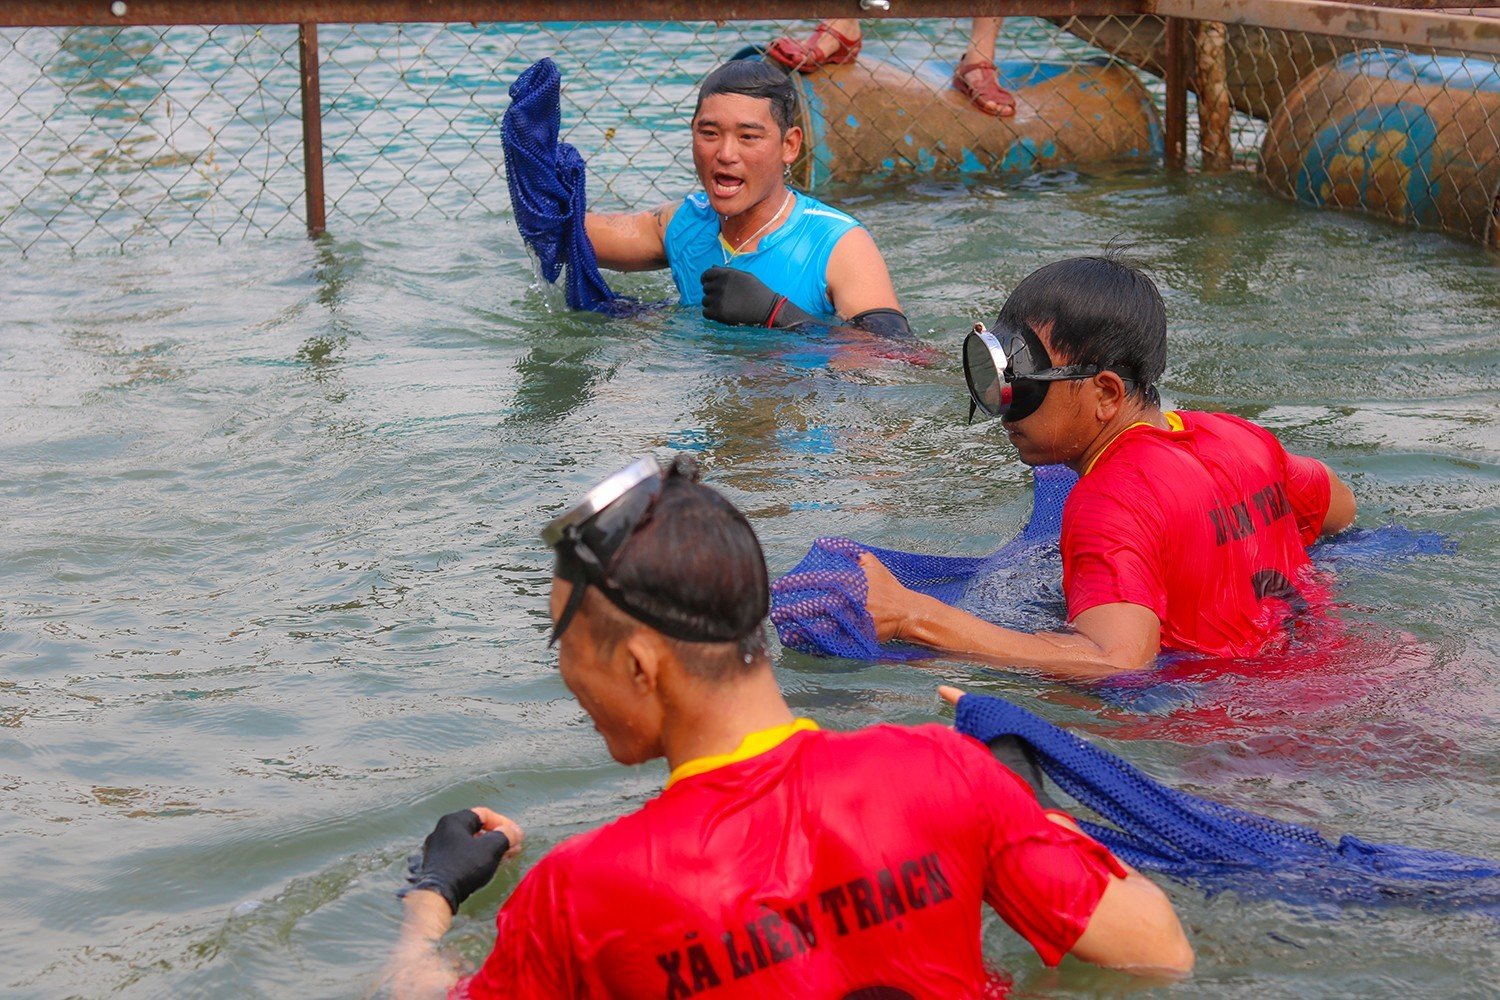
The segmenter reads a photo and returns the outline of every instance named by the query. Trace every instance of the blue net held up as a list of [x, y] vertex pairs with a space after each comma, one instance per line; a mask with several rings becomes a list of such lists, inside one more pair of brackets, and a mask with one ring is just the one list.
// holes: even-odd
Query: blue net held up
[[585, 230], [586, 180], [585, 161], [573, 146], [559, 141], [561, 76], [553, 61], [545, 57], [524, 70], [510, 87], [511, 104], [503, 115], [501, 133], [510, 196], [516, 222], [524, 241], [539, 258], [542, 275], [550, 283], [556, 282], [566, 266], [565, 298], [570, 308], [629, 316], [640, 309], [637, 300], [614, 294], [600, 273], [597, 258]]
[[1313, 905], [1326, 902], [1391, 903], [1441, 909], [1473, 908], [1500, 916], [1500, 862], [1408, 846], [1371, 843], [1346, 835], [1335, 844], [1314, 829], [1244, 811], [1162, 785], [1127, 762], [1001, 698], [967, 694], [958, 702], [955, 728], [985, 743], [1010, 734], [1030, 744], [1045, 774], [1072, 798], [1101, 816], [1108, 823], [1079, 822], [1086, 831], [1131, 865], [1193, 882], [1211, 893], [1229, 889], [1248, 895]]
[[[980, 557], [950, 557], [883, 549], [836, 537], [819, 538], [796, 566], [772, 585], [771, 618], [785, 647], [813, 655], [887, 661], [908, 661], [938, 656], [934, 650], [896, 643], [880, 644], [865, 605], [868, 587], [857, 561], [862, 553], [871, 552], [907, 587], [1000, 624], [1018, 628], [1054, 628], [1061, 624], [1060, 558], [1058, 551], [1063, 506], [1078, 476], [1062, 465], [1035, 468], [1033, 508], [1024, 530], [994, 553]], [[1452, 551], [1452, 542], [1441, 534], [1391, 525], [1373, 529], [1352, 529], [1313, 547], [1310, 554], [1320, 565], [1349, 566], [1378, 565], [1418, 555]]]

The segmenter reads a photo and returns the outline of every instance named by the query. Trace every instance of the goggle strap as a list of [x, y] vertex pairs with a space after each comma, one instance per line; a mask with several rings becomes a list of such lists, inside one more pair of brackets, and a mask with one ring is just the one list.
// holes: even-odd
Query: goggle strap
[[581, 572], [565, 576], [573, 586], [568, 599], [548, 642], [549, 648], [557, 642], [581, 604], [588, 586], [594, 581], [604, 579], [604, 570], [592, 549], [583, 543], [581, 525], [570, 525], [564, 531], [563, 538], [559, 541], [558, 552], [562, 552], [565, 545], [567, 554]]
[[738, 642], [749, 634], [733, 634], [718, 632], [703, 632], [686, 626], [682, 623], [655, 614], [631, 602], [625, 593], [606, 581], [594, 584], [606, 598], [618, 608], [632, 618], [671, 638], [681, 641], [711, 643]]
[[570, 533], [575, 537], [566, 537], [562, 544], [568, 544], [581, 572], [578, 579], [569, 579], [572, 590], [549, 640], [549, 647], [559, 639], [576, 613], [589, 586], [594, 586], [613, 604], [630, 617], [670, 637], [684, 641], [714, 643], [740, 641], [745, 635], [701, 631], [644, 609], [629, 599], [625, 592], [613, 585], [592, 550], [578, 542], [576, 529], [569, 528]]
[[548, 643], [549, 648], [556, 643], [567, 627], [581, 605], [589, 583], [585, 580], [571, 581], [572, 587], [568, 600], [553, 630]]

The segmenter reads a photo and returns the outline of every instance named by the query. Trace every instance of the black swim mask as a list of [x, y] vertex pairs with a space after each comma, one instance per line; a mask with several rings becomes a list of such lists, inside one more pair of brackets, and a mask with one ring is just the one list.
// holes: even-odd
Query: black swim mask
[[1030, 416], [1040, 407], [1052, 382], [1090, 379], [1107, 370], [1119, 374], [1125, 382], [1134, 383], [1136, 379], [1133, 369], [1116, 365], [1070, 365], [1055, 367], [1038, 335], [1026, 325], [1015, 326], [1001, 322], [993, 333], [977, 322], [963, 344], [963, 364], [971, 400], [969, 419], [971, 423], [977, 408], [989, 416], [1016, 422]]
[[687, 614], [676, 616], [656, 602], [654, 610], [645, 606], [638, 596], [616, 585], [611, 574], [627, 541], [651, 521], [654, 508], [667, 480], [680, 477], [696, 483], [698, 476], [697, 462], [690, 456], [678, 455], [665, 470], [653, 457], [641, 458], [593, 487], [583, 501], [547, 524], [540, 533], [543, 540], [557, 552], [555, 575], [571, 584], [570, 596], [551, 634], [549, 646], [557, 642], [574, 617], [589, 586], [593, 586], [627, 615], [670, 637], [689, 642], [731, 642], [745, 638], [727, 625], [713, 625]]

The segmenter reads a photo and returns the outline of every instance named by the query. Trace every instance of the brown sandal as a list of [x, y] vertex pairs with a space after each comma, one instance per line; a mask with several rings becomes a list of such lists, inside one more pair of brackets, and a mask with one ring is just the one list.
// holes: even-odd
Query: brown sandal
[[[803, 43], [786, 36], [777, 39], [766, 52], [766, 57], [787, 68], [809, 75], [821, 66], [847, 64], [855, 61], [862, 47], [862, 37], [851, 39], [826, 24], [820, 22], [807, 42]], [[838, 44], [832, 53], [824, 53], [818, 46], [819, 39], [825, 33], [833, 37]]]
[[[1013, 116], [1016, 112], [1016, 103], [1013, 95], [999, 85], [997, 70], [992, 62], [960, 63], [953, 76], [952, 85], [957, 91], [967, 97], [972, 105], [983, 113], [1002, 118]], [[971, 84], [965, 77], [977, 70], [982, 72], [977, 84]]]

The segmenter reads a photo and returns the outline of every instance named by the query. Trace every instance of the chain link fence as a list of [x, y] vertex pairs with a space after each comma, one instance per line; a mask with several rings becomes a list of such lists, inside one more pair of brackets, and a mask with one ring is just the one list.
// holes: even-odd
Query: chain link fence
[[[297, 25], [0, 29], [0, 243], [22, 253], [301, 232], [306, 221]], [[563, 134], [589, 161], [591, 202], [604, 209], [645, 208], [695, 188], [687, 126], [701, 77], [729, 57], [787, 34], [805, 40], [815, 20], [726, 22], [559, 22], [321, 25], [318, 39], [324, 185], [330, 230], [427, 217], [438, 220], [509, 212], [499, 131], [511, 81], [534, 60], [550, 55], [563, 70]], [[1500, 158], [1500, 85], [1492, 57], [1276, 28], [1190, 21], [1184, 30], [1188, 169], [1260, 169], [1273, 189], [1311, 203], [1360, 208], [1413, 224], [1446, 228], [1491, 243]], [[1008, 17], [995, 48], [1001, 80], [1018, 95], [1017, 117], [1000, 121], [972, 111], [948, 83], [971, 38], [971, 20], [886, 18], [863, 22], [863, 46], [857, 63], [801, 77], [808, 151], [793, 177], [799, 184], [833, 192], [925, 174], [1017, 175], [1055, 169], [1160, 168], [1172, 57], [1167, 18], [1115, 15], [1060, 18]]]

